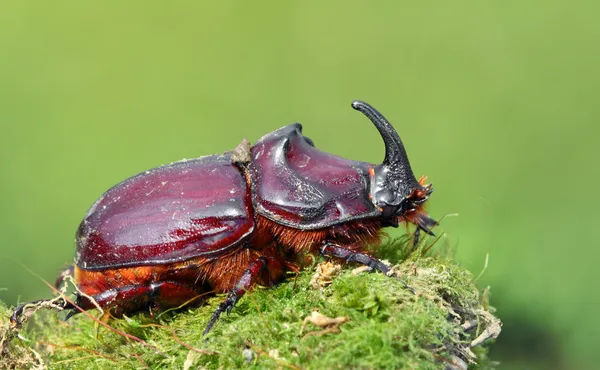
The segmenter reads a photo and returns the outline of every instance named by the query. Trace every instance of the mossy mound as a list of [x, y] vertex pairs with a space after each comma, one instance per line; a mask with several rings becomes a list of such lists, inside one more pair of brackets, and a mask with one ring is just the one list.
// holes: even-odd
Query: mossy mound
[[[486, 347], [479, 342], [498, 335], [500, 322], [490, 314], [486, 296], [483, 300], [473, 283], [472, 275], [449, 259], [439, 256], [423, 257], [419, 249], [392, 270], [398, 278], [376, 273], [353, 274], [352, 267], [344, 267], [328, 286], [320, 288], [310, 282], [316, 268], [307, 269], [274, 288], [258, 288], [241, 299], [229, 316], [223, 315], [206, 339], [201, 335], [211, 315], [224, 297], [213, 297], [204, 305], [152, 317], [144, 312], [130, 318], [109, 320], [108, 324], [115, 329], [141, 339], [144, 343], [137, 342], [102, 326], [85, 315], [77, 315], [65, 323], [53, 312], [39, 312], [28, 326], [17, 332], [8, 321], [9, 309], [0, 303], [0, 352], [3, 357], [0, 363], [4, 368], [43, 367], [50, 364], [52, 369], [103, 369], [162, 368], [171, 369], [220, 368], [340, 368], [408, 368], [431, 369], [444, 368], [461, 369], [467, 367], [490, 368]], [[318, 326], [304, 320], [316, 310], [326, 317], [339, 319], [337, 324]], [[409, 249], [395, 242], [394, 249], [384, 245], [379, 252], [389, 255], [386, 250], [404, 253]], [[415, 294], [403, 287], [402, 280], [415, 290]]]

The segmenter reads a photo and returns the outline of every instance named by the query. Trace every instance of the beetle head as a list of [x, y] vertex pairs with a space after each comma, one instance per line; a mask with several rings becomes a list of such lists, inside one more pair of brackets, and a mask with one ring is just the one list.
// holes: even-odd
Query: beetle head
[[391, 226], [397, 227], [400, 222], [408, 222], [413, 223], [420, 229], [431, 235], [431, 227], [437, 225], [437, 221], [429, 217], [422, 207], [433, 190], [430, 184], [425, 184], [427, 179], [423, 177], [418, 181], [413, 174], [404, 146], [398, 134], [391, 124], [373, 107], [363, 101], [353, 101], [352, 107], [367, 116], [379, 131], [385, 144], [385, 156], [382, 164], [375, 166], [371, 172], [371, 198], [375, 206], [381, 210], [384, 223]]

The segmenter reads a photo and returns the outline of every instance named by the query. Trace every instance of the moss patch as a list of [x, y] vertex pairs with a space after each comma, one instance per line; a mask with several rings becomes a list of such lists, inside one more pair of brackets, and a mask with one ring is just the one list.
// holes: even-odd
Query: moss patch
[[[8, 321], [10, 310], [0, 303], [1, 367], [20, 368], [27, 364], [41, 368], [50, 364], [52, 369], [86, 369], [177, 368], [181, 369], [200, 368], [400, 368], [436, 369], [450, 367], [461, 369], [466, 363], [481, 368], [489, 368], [486, 344], [471, 348], [472, 340], [497, 336], [500, 323], [492, 316], [486, 299], [482, 300], [472, 281], [471, 274], [444, 256], [424, 256], [421, 249], [409, 255], [405, 242], [398, 241], [379, 248], [380, 255], [406, 259], [394, 268], [392, 278], [376, 272], [354, 275], [349, 265], [327, 286], [317, 290], [309, 284], [316, 268], [309, 268], [272, 289], [258, 288], [241, 299], [229, 316], [223, 315], [206, 339], [201, 335], [209, 318], [224, 297], [216, 296], [202, 306], [170, 312], [155, 318], [143, 312], [126, 319], [111, 320], [107, 323], [117, 330], [136, 336], [146, 343], [141, 344], [107, 329], [83, 315], [77, 315], [65, 323], [53, 312], [39, 312], [29, 324], [17, 332]], [[315, 310], [329, 318], [348, 317], [348, 321], [325, 329], [309, 323], [303, 328], [303, 320]], [[404, 288], [400, 279], [413, 288], [416, 294]]]

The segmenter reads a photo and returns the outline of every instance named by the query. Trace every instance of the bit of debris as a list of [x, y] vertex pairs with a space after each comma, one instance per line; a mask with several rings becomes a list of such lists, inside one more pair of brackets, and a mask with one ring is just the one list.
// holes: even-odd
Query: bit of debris
[[497, 318], [487, 311], [483, 310], [477, 310], [476, 313], [484, 320], [486, 324], [485, 328], [479, 336], [470, 343], [471, 347], [477, 346], [481, 344], [488, 339], [492, 338], [495, 339], [498, 337], [501, 331], [502, 322]]
[[351, 273], [355, 276], [360, 274], [364, 272], [367, 272], [372, 270], [372, 268], [368, 266], [361, 266], [354, 269], [353, 269]]
[[452, 355], [450, 360], [446, 367], [447, 370], [468, 370], [468, 364], [458, 356]]
[[322, 336], [328, 334], [337, 334], [341, 333], [341, 331], [338, 326], [334, 326], [319, 331], [315, 331], [307, 333], [302, 339], [306, 338], [310, 336]]
[[300, 332], [301, 335], [307, 323], [311, 323], [319, 327], [324, 328], [324, 330], [314, 332], [310, 332], [305, 335], [305, 337], [313, 335], [318, 336], [330, 333], [340, 333], [339, 325], [340, 325], [349, 321], [349, 317], [342, 317], [330, 318], [322, 314], [317, 311], [313, 311], [310, 316], [307, 316], [304, 320]]
[[461, 326], [465, 332], [467, 332], [478, 326], [479, 322], [477, 319], [470, 319], [472, 320], [465, 321]]
[[200, 354], [191, 350], [190, 350], [187, 355], [186, 359], [184, 363], [183, 370], [189, 370], [194, 364], [200, 356]]
[[342, 270], [342, 265], [328, 261], [320, 263], [317, 267], [315, 274], [312, 276], [310, 284], [313, 288], [318, 289], [323, 288], [331, 284], [333, 280]]
[[243, 356], [246, 362], [246, 363], [250, 363], [253, 359], [254, 355], [254, 352], [248, 347], [246, 347], [242, 352], [242, 356]]
[[269, 350], [268, 354], [271, 358], [276, 359], [276, 360], [281, 359], [278, 349], [271, 349], [273, 350]]
[[[102, 316], [106, 315], [105, 314], [104, 310], [102, 308], [95, 298], [85, 293], [79, 288], [72, 275], [65, 275], [64, 280], [72, 285], [76, 291], [76, 295], [85, 297], [86, 298], [96, 307]], [[66, 292], [66, 288], [65, 286], [65, 291], [62, 292], [63, 296]]]
[[250, 150], [251, 146], [248, 140], [244, 138], [231, 152], [231, 161], [234, 163], [245, 164], [251, 162], [251, 152]]

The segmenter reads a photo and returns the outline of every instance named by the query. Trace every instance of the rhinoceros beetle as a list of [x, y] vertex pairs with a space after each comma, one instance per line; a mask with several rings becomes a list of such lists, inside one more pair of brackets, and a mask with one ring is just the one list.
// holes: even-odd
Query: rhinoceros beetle
[[[354, 101], [351, 106], [368, 117], [382, 136], [385, 146], [385, 156], [382, 164], [373, 164], [346, 159], [321, 151], [303, 134], [301, 124], [292, 124], [265, 135], [252, 146], [245, 140], [232, 152], [181, 161], [155, 168], [127, 179], [108, 190], [90, 208], [77, 230], [75, 264], [61, 276], [72, 275], [79, 292], [74, 303], [62, 301], [62, 307], [70, 310], [68, 316], [100, 306], [117, 315], [141, 309], [176, 307], [205, 292], [229, 292], [228, 296], [213, 313], [204, 333], [208, 333], [222, 312], [229, 312], [240, 298], [255, 284], [270, 286], [281, 280], [287, 271], [296, 271], [307, 264], [307, 255], [316, 254], [366, 265], [387, 274], [389, 267], [365, 252], [367, 245], [377, 243], [381, 237], [380, 229], [411, 223], [417, 225], [413, 242], [417, 243], [421, 230], [432, 235], [431, 227], [437, 224], [422, 208], [432, 191], [431, 186], [415, 179], [400, 137], [391, 125], [376, 109], [363, 101]], [[25, 304], [14, 310], [12, 320], [17, 326]]]

